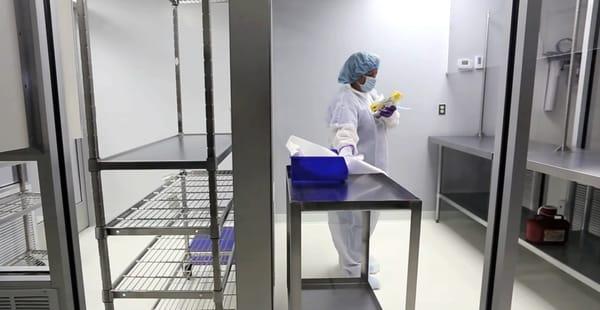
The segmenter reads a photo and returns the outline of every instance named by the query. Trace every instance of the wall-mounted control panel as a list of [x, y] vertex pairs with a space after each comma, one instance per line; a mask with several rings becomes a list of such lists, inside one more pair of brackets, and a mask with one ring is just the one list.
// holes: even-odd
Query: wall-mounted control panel
[[474, 59], [474, 68], [478, 70], [480, 70], [484, 69], [484, 57], [482, 56], [475, 56]]
[[468, 58], [460, 58], [459, 60], [458, 58], [457, 66], [459, 71], [469, 71], [473, 70], [473, 63], [472, 59]]

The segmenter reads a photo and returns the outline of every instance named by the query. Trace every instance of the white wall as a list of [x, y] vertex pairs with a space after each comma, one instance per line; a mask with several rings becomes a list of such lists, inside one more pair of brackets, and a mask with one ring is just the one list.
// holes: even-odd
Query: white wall
[[[189, 132], [206, 132], [204, 118], [205, 113], [204, 98], [204, 76], [202, 50], [202, 11], [200, 5], [180, 6], [180, 41], [182, 64], [182, 80], [184, 111], [184, 131]], [[229, 38], [228, 3], [213, 3], [211, 7], [211, 22], [213, 53], [213, 73], [215, 104], [215, 124], [217, 132], [231, 132], [231, 108]]]
[[[121, 0], [89, 0], [88, 5], [95, 93], [99, 134], [100, 153], [103, 157], [177, 134], [177, 126], [172, 15], [171, 4], [167, 1]], [[186, 132], [203, 132], [205, 128], [204, 107], [204, 82], [202, 40], [202, 13], [200, 5], [181, 5], [180, 10], [180, 36], [182, 79], [182, 97], [184, 108], [184, 124]], [[218, 132], [230, 132], [228, 36], [222, 35], [228, 31], [227, 3], [212, 4], [213, 47], [215, 79], [216, 128]], [[132, 172], [107, 172], [103, 174], [107, 216], [109, 220], [162, 183], [160, 177], [172, 171], [136, 171]]]
[[59, 1], [58, 19], [56, 18], [58, 26], [57, 32], [59, 46], [58, 50], [60, 53], [60, 71], [61, 75], [60, 77], [62, 89], [61, 89], [65, 107], [70, 138], [73, 139], [82, 137], [82, 127], [80, 110], [79, 91], [79, 73], [77, 69], [76, 62], [78, 58], [76, 48], [79, 48], [75, 39], [73, 1]]
[[[448, 61], [448, 99], [451, 104], [448, 109], [463, 108], [464, 121], [473, 127], [468, 133], [476, 132], [478, 128], [481, 98], [482, 71], [458, 72], [456, 64], [458, 59], [464, 57], [471, 58], [484, 53], [485, 39], [485, 16], [488, 10], [491, 12], [490, 35], [488, 53], [488, 78], [486, 86], [486, 97], [484, 121], [484, 132], [488, 135], [495, 135], [498, 108], [503, 105], [505, 72], [506, 44], [503, 39], [508, 31], [507, 17], [502, 15], [502, 1], [494, 0], [479, 1], [475, 0], [453, 0], [451, 8], [450, 45]], [[565, 106], [567, 69], [560, 76], [555, 109], [550, 112], [544, 112], [544, 97], [547, 80], [548, 62], [542, 58], [545, 51], [554, 51], [556, 42], [560, 39], [571, 36], [574, 18], [575, 0], [543, 0], [539, 48], [532, 107], [531, 140], [558, 144], [561, 138]], [[573, 100], [576, 96], [577, 82], [573, 84]]]
[[510, 19], [507, 7], [510, 3], [500, 0], [452, 0], [451, 8], [448, 68], [448, 99], [451, 104], [448, 109], [458, 109], [463, 117], [459, 120], [463, 123], [454, 127], [455, 131], [462, 134], [473, 135], [479, 131], [481, 115], [483, 84], [483, 71], [478, 70], [459, 72], [457, 68], [457, 62], [459, 58], [468, 58], [472, 59], [476, 56], [485, 56], [486, 42], [486, 22], [488, 11], [490, 15], [489, 31], [487, 47], [485, 97], [485, 101], [483, 121], [483, 134], [490, 136], [495, 135], [499, 107], [503, 106], [505, 95], [509, 24]]
[[[447, 79], [448, 83], [448, 110], [460, 114], [461, 118], [456, 119], [457, 123], [452, 124], [456, 134], [473, 135], [479, 131], [482, 101], [483, 83], [483, 70], [459, 71], [457, 64], [459, 58], [468, 58], [473, 61], [475, 56], [485, 56], [486, 15], [489, 8], [489, 1], [459, 0], [452, 0], [451, 5]], [[493, 135], [495, 119], [490, 117], [493, 113], [493, 104], [488, 101], [486, 105], [486, 112], [484, 118], [484, 132], [488, 135]]]
[[[548, 143], [557, 144], [561, 144], [563, 133], [563, 127], [566, 104], [567, 80], [569, 67], [565, 66], [559, 77], [554, 111], [544, 111], [544, 100], [546, 91], [549, 62], [543, 58], [545, 52], [551, 51], [555, 51], [556, 42], [561, 39], [571, 37], [573, 29], [574, 15], [576, 4], [576, 0], [544, 0], [542, 6], [542, 16], [540, 28], [540, 38], [534, 90], [534, 97], [532, 106], [531, 132], [530, 136], [532, 140]], [[575, 107], [575, 101], [577, 94], [577, 75], [572, 86], [571, 125], [573, 124], [573, 120]], [[583, 24], [585, 20], [585, 12], [581, 12], [581, 29], [583, 29]], [[578, 33], [583, 35], [583, 30]], [[585, 8], [585, 3], [581, 6]], [[583, 42], [580, 38], [578, 42]]]
[[426, 1], [396, 0], [330, 0], [326, 1], [310, 0], [301, 1], [285, 0], [273, 0], [273, 160], [276, 212], [285, 212], [284, 171], [289, 157], [283, 145], [291, 133], [326, 145], [330, 132], [326, 127], [326, 108], [338, 89], [337, 77], [342, 64], [351, 53], [362, 50], [366, 50], [379, 54], [382, 59], [377, 89], [385, 94], [397, 89], [406, 93], [404, 105], [413, 107], [413, 111], [402, 113], [400, 126], [389, 133], [389, 172], [394, 179], [423, 199], [425, 209], [432, 209], [434, 205], [435, 173], [435, 152], [431, 152], [427, 137], [431, 135], [451, 134], [464, 128], [462, 109], [450, 107], [446, 116], [437, 116], [437, 105], [445, 99], [450, 4], [450, 0]]
[[29, 147], [27, 126], [21, 76], [20, 59], [19, 53], [13, 2], [9, 0], [0, 0], [0, 105], [1, 109], [0, 118], [0, 152], [1, 152]]

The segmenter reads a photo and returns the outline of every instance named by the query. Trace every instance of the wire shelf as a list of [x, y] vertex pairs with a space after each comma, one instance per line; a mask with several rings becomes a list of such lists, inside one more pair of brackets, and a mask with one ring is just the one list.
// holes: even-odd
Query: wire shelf
[[[152, 310], [212, 310], [216, 308], [213, 300], [201, 299], [185, 299], [181, 300], [173, 299], [160, 299]], [[236, 310], [236, 300], [235, 269], [233, 266], [230, 280], [224, 291], [223, 310]]]
[[38, 248], [36, 243], [33, 212], [37, 209], [41, 207], [41, 198], [39, 193], [21, 192], [0, 198], [0, 266], [40, 267], [44, 267], [48, 266], [48, 259], [47, 252]]
[[[178, 0], [179, 4], [202, 4], [202, 0]], [[228, 3], [229, 0], [209, 0], [209, 3], [213, 4], [218, 3]], [[173, 0], [169, 0], [169, 2], [173, 3]]]
[[[191, 263], [194, 255], [210, 255], [209, 249], [201, 252], [190, 254], [185, 236], [161, 236], [155, 238], [136, 260], [116, 281], [113, 285], [112, 294], [114, 298], [157, 298], [180, 299], [209, 299], [214, 297], [214, 284], [212, 260], [199, 263]], [[221, 268], [221, 278], [225, 287], [233, 266], [233, 250], [220, 252]]]
[[[207, 146], [207, 134], [179, 134], [147, 144], [98, 160], [97, 167], [100, 170], [125, 170], [170, 169], [209, 169]], [[231, 134], [215, 134], [215, 150], [216, 156], [215, 160], [217, 164], [221, 163], [232, 152]]]
[[39, 193], [17, 193], [4, 198], [0, 199], [0, 225], [11, 221], [35, 210], [41, 207], [41, 198]]
[[37, 267], [48, 266], [48, 255], [47, 251], [43, 250], [33, 250], [23, 255], [10, 264], [13, 266], [32, 266]]
[[[145, 198], [124, 212], [107, 225], [107, 235], [183, 235], [209, 234], [211, 220], [208, 181], [208, 176], [207, 172], [194, 171], [184, 175], [178, 175], [167, 178], [164, 184]], [[217, 213], [220, 227], [224, 227], [232, 210], [233, 182], [231, 171], [220, 171], [217, 175], [217, 196], [218, 200]]]

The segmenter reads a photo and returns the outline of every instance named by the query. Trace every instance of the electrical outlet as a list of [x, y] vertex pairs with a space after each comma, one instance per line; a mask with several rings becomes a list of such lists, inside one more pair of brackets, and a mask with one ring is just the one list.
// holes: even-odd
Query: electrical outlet
[[444, 103], [442, 103], [438, 105], [438, 114], [441, 115], [446, 115], [446, 104]]

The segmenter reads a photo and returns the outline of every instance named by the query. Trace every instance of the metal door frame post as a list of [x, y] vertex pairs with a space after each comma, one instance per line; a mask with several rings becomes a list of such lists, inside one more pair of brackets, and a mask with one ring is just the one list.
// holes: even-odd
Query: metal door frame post
[[272, 184], [271, 87], [271, 0], [229, 0], [230, 26], [231, 86], [232, 98], [244, 98], [240, 100], [232, 100], [232, 118], [234, 201], [236, 216], [236, 248], [237, 302], [238, 310], [273, 309], [273, 211]]
[[535, 71], [541, 12], [541, 0], [513, 0], [510, 15], [510, 32], [507, 68], [505, 102], [500, 112], [498, 126], [496, 130], [495, 155], [493, 160], [492, 181], [490, 196], [490, 208], [486, 236], [484, 269], [480, 305], [481, 310], [497, 309], [502, 310], [511, 308], [516, 263], [517, 259], [524, 177], [527, 160]]
[[89, 165], [93, 198], [96, 229], [96, 238], [98, 242], [99, 259], [101, 267], [102, 289], [102, 300], [106, 310], [114, 310], [113, 296], [111, 291], [113, 287], [110, 269], [110, 264], [108, 246], [108, 241], [106, 231], [106, 219], [104, 207], [104, 200], [102, 188], [102, 176], [101, 172], [98, 168], [98, 162], [100, 158], [96, 118], [95, 116], [96, 110], [94, 97], [93, 76], [93, 72], [90, 45], [88, 20], [87, 19], [87, 0], [78, 0], [77, 4], [79, 41], [81, 53], [81, 68], [86, 120], [86, 130], [88, 137]]
[[437, 223], [439, 223], [440, 219], [440, 195], [442, 191], [442, 187], [443, 167], [444, 169], [443, 162], [443, 147], [442, 145], [438, 145], [438, 151], [437, 174], [437, 182], [435, 200], [436, 198], [435, 211], [435, 218], [434, 218]]

